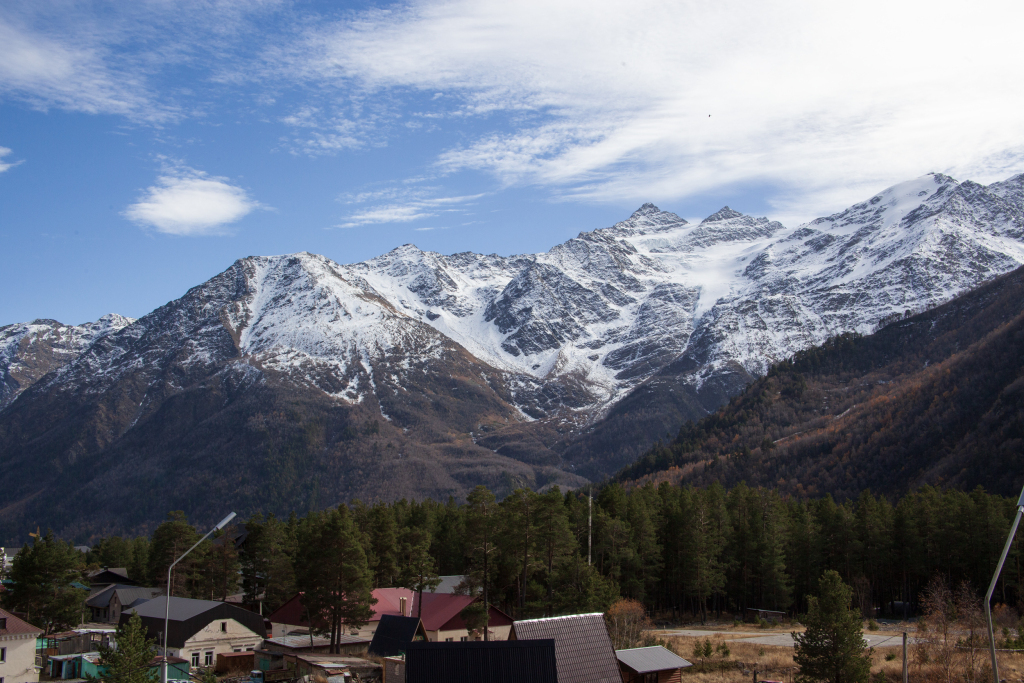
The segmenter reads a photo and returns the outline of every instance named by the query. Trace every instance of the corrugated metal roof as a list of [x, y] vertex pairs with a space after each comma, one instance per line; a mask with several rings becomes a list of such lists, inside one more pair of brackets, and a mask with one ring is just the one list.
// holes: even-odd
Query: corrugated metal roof
[[453, 594], [456, 587], [466, 579], [466, 575], [445, 575], [443, 576], [439, 576], [440, 582], [435, 588], [429, 591], [429, 592], [437, 594]]
[[[263, 619], [260, 615], [228, 603], [172, 597], [169, 610], [168, 645], [174, 647], [182, 647], [187, 639], [214, 621], [229, 619], [233, 619], [262, 639], [267, 637]], [[122, 612], [119, 623], [123, 625], [129, 621], [132, 614], [139, 614], [149, 637], [157, 637], [163, 631], [164, 613], [167, 597], [161, 596]]]
[[302, 648], [330, 646], [331, 642], [330, 639], [322, 636], [313, 636], [312, 643], [309, 635], [288, 635], [266, 639], [266, 642], [283, 647], [294, 649]]
[[0, 635], [41, 634], [43, 630], [32, 625], [4, 610], [0, 608], [0, 619], [5, 619], [5, 628], [0, 629]]
[[537, 640], [442, 643], [420, 642], [410, 643], [406, 655], [406, 683], [559, 683], [555, 641], [551, 639]]
[[646, 673], [677, 669], [692, 666], [690, 662], [661, 646], [625, 649], [616, 651], [617, 660], [637, 673]]
[[518, 621], [513, 624], [510, 639], [521, 640], [554, 639], [559, 683], [622, 683], [619, 668], [602, 613], [587, 614]]

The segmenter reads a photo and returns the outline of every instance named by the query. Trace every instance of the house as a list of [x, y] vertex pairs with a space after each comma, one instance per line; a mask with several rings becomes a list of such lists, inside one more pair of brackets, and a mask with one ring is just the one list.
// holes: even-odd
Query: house
[[163, 593], [163, 589], [143, 587], [123, 584], [113, 584], [94, 592], [86, 601], [86, 605], [91, 609], [91, 619], [97, 622], [118, 624], [121, 612], [126, 608], [135, 606], [141, 602], [155, 598]]
[[[406, 654], [405, 683], [518, 683], [523, 680], [532, 683], [559, 683], [558, 668], [556, 664], [555, 641], [551, 639], [534, 640], [477, 642], [463, 643], [445, 642], [439, 643], [423, 642], [411, 643]], [[394, 683], [389, 679], [384, 683]]]
[[368, 649], [369, 654], [381, 657], [390, 657], [402, 654], [406, 651], [408, 645], [415, 641], [428, 641], [427, 636], [420, 619], [413, 617], [405, 617], [386, 614], [381, 616], [379, 623]]
[[646, 647], [626, 649], [616, 651], [623, 683], [681, 683], [681, 669], [692, 666], [690, 662], [661, 646]]
[[101, 587], [116, 584], [131, 586], [138, 586], [137, 582], [129, 578], [126, 568], [105, 568], [107, 567], [89, 573], [86, 578], [89, 584], [94, 590]]
[[514, 623], [509, 636], [509, 640], [527, 640], [550, 639], [554, 640], [559, 683], [621, 683], [622, 679], [617, 660], [602, 613], [594, 613], [518, 621]]
[[36, 645], [36, 638], [42, 634], [42, 630], [16, 617], [7, 611], [0, 609], [0, 683], [23, 683], [38, 681], [38, 671], [35, 667]]
[[[412, 590], [401, 588], [377, 588], [372, 593], [378, 602], [373, 606], [374, 613], [369, 622], [350, 634], [369, 639], [373, 636], [383, 615], [406, 616], [420, 615], [428, 640], [444, 642], [467, 641], [472, 639], [459, 614], [468, 605], [480, 600], [479, 596], [427, 593], [423, 593], [423, 611], [419, 611], [419, 596]], [[269, 616], [274, 637], [304, 632], [308, 633], [309, 626], [301, 599], [302, 594], [298, 594]], [[513, 619], [492, 605], [489, 609], [489, 638], [495, 640], [506, 640], [511, 627]]]
[[[169, 623], [167, 631], [167, 655], [186, 658], [192, 667], [213, 667], [217, 654], [254, 651], [267, 636], [262, 616], [234, 605], [221, 602], [171, 597], [169, 607]], [[167, 597], [161, 596], [125, 610], [121, 613], [119, 624], [126, 624], [133, 614], [139, 614], [148, 637], [158, 639], [158, 643], [162, 648], [165, 611], [168, 607]]]
[[446, 575], [439, 576], [440, 582], [436, 587], [428, 592], [443, 594], [453, 594], [467, 581], [467, 576], [463, 575]]

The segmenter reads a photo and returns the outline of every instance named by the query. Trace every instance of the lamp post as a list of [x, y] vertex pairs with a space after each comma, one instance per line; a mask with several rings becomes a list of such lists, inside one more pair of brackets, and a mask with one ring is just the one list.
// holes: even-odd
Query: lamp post
[[991, 652], [992, 668], [995, 683], [1000, 683], [998, 668], [990, 603], [1002, 569], [1012, 543], [1024, 510], [1024, 489], [1017, 503], [1017, 511], [1006, 542], [985, 598], [985, 607]]
[[172, 562], [168, 569], [167, 584], [167, 594], [165, 600], [165, 620], [163, 638], [162, 683], [167, 683], [168, 679], [167, 648], [168, 634], [171, 575], [174, 566], [183, 559], [203, 541], [213, 533], [223, 528], [236, 517], [236, 513], [231, 512], [182, 555]]

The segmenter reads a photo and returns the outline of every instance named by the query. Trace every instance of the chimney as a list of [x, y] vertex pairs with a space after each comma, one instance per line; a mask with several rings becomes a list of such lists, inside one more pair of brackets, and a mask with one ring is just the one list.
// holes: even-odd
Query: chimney
[[401, 615], [404, 617], [409, 616], [407, 612], [407, 598], [403, 596], [399, 598]]

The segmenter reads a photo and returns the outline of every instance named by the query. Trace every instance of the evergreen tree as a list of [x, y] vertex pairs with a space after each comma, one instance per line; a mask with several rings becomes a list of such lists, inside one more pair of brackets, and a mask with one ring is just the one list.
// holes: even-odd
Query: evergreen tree
[[270, 515], [264, 520], [261, 515], [255, 515], [246, 522], [247, 537], [239, 557], [242, 588], [245, 602], [254, 608], [262, 600], [264, 615], [274, 611], [295, 594], [295, 581], [293, 565], [294, 539], [287, 524]]
[[199, 566], [203, 596], [208, 598], [222, 601], [235, 593], [239, 585], [239, 572], [240, 566], [239, 555], [234, 542], [234, 525], [220, 531]]
[[372, 561], [375, 587], [395, 587], [399, 574], [399, 569], [396, 557], [398, 548], [398, 530], [393, 510], [390, 506], [380, 503], [376, 503], [369, 512], [369, 544], [372, 555]]
[[557, 486], [537, 498], [535, 516], [536, 525], [534, 541], [538, 558], [543, 567], [543, 581], [546, 589], [545, 614], [553, 617], [557, 609], [555, 596], [559, 570], [566, 561], [577, 555], [578, 546], [570, 528], [567, 512], [562, 495]]
[[486, 621], [489, 610], [489, 592], [491, 556], [495, 549], [496, 513], [495, 497], [485, 486], [479, 485], [467, 496], [466, 519], [466, 531], [468, 550], [474, 569], [474, 578], [482, 588], [482, 613], [486, 624], [483, 628], [484, 640], [489, 640], [489, 636]]
[[170, 512], [166, 521], [160, 524], [154, 532], [148, 556], [148, 572], [150, 585], [165, 588], [168, 595], [179, 597], [191, 597], [197, 575], [196, 568], [202, 561], [205, 554], [205, 548], [200, 546], [176, 565], [171, 577], [171, 587], [167, 587], [167, 572], [172, 563], [197, 542], [200, 537], [193, 526], [189, 524], [184, 512], [179, 510]]
[[98, 646], [100, 657], [99, 664], [102, 669], [102, 676], [98, 678], [90, 677], [90, 681], [109, 683], [155, 683], [158, 679], [157, 674], [149, 668], [154, 655], [156, 643], [155, 639], [147, 639], [140, 616], [133, 613], [129, 621], [118, 628], [115, 638], [116, 648], [102, 644]]
[[859, 613], [850, 609], [852, 589], [844, 583], [837, 571], [828, 570], [822, 576], [819, 583], [819, 595], [808, 597], [809, 609], [806, 619], [806, 632], [794, 634], [795, 646], [794, 660], [799, 667], [797, 683], [825, 682], [830, 683], [864, 683], [869, 680], [870, 666], [870, 656], [865, 650], [866, 644], [861, 631], [862, 622]]
[[436, 571], [436, 564], [434, 559], [430, 554], [431, 537], [425, 529], [417, 527], [406, 530], [403, 536], [401, 547], [401, 560], [398, 578], [400, 585], [416, 592], [417, 596], [417, 617], [422, 618], [422, 595], [424, 590], [432, 590], [439, 585], [440, 579]]
[[46, 635], [75, 627], [82, 621], [85, 609], [84, 602], [89, 592], [71, 585], [82, 579], [82, 554], [69, 543], [55, 538], [49, 531], [44, 537], [35, 539], [32, 545], [23, 547], [15, 557], [7, 577], [12, 582], [0, 596], [6, 609], [25, 613], [27, 621], [43, 628]]
[[322, 633], [330, 633], [331, 653], [338, 654], [342, 629], [358, 628], [367, 623], [373, 614], [372, 606], [377, 601], [372, 596], [372, 575], [367, 566], [365, 554], [359, 539], [359, 535], [345, 505], [319, 513], [310, 513], [300, 525], [298, 551], [296, 557], [296, 587], [304, 593], [303, 604], [308, 612], [311, 627]]

